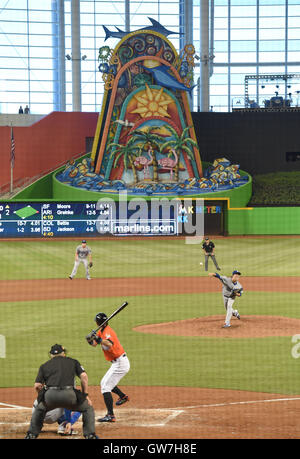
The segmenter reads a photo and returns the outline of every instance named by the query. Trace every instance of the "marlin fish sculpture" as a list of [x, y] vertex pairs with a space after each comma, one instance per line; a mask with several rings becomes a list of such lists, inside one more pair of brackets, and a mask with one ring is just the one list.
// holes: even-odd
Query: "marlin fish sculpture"
[[[168, 30], [157, 21], [155, 19], [148, 17], [148, 18], [152, 24], [152, 26], [145, 27], [137, 30], [138, 31], [144, 30], [148, 30], [156, 32], [164, 35], [167, 36], [171, 34], [179, 34], [179, 33]], [[122, 38], [131, 32], [128, 32], [122, 31], [121, 29], [116, 26], [117, 31], [113, 31], [109, 30], [105, 25], [102, 26], [105, 32], [105, 39], [104, 41], [111, 37], [116, 38]]]
[[149, 68], [145, 66], [143, 66], [143, 68], [152, 74], [157, 84], [163, 87], [169, 88], [173, 90], [182, 90], [186, 91], [190, 94], [196, 85], [194, 85], [190, 87], [185, 86], [184, 84], [180, 82], [168, 72], [168, 68], [164, 65], [160, 65], [158, 66], [153, 68]]

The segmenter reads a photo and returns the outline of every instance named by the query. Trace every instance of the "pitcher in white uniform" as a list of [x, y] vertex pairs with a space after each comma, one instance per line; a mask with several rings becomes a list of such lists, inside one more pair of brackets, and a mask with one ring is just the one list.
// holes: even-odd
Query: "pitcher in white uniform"
[[75, 276], [77, 272], [80, 263], [83, 263], [85, 268], [86, 274], [86, 280], [90, 280], [89, 266], [92, 262], [92, 252], [90, 248], [87, 244], [86, 240], [82, 240], [82, 241], [81, 245], [77, 246], [75, 253], [75, 260], [73, 270], [69, 277], [72, 280]]

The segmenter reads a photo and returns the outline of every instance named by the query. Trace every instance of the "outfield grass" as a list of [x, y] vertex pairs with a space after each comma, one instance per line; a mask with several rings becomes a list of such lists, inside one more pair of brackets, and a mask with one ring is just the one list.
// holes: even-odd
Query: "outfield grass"
[[[220, 293], [205, 293], [203, 294], [169, 295], [160, 295], [127, 298], [129, 305], [111, 324], [116, 330], [129, 356], [131, 363], [131, 370], [122, 381], [122, 385], [149, 385], [182, 386], [234, 389], [289, 394], [299, 394], [299, 361], [291, 356], [292, 345], [291, 337], [282, 337], [230, 339], [173, 336], [146, 334], [133, 331], [133, 327], [143, 324], [220, 314], [225, 314]], [[112, 312], [125, 298], [105, 298], [99, 304], [99, 299], [85, 299], [2, 303], [0, 311], [1, 334], [5, 335], [7, 342], [7, 358], [0, 361], [1, 387], [32, 386], [40, 364], [47, 360], [50, 346], [56, 342], [61, 343], [69, 349], [69, 355], [80, 360], [88, 372], [90, 385], [97, 385], [108, 367], [99, 348], [94, 349], [86, 343], [85, 336], [95, 325], [93, 318], [98, 311]], [[240, 314], [277, 315], [300, 318], [300, 293], [274, 293], [246, 292], [239, 302]]]
[[[194, 245], [186, 244], [184, 239], [164, 239], [146, 238], [142, 240], [123, 239], [101, 240], [94, 240], [89, 243], [93, 253], [94, 266], [91, 271], [92, 277], [108, 278], [115, 277], [133, 277], [140, 276], [144, 277], [179, 276], [206, 276], [205, 269], [198, 264], [204, 259], [200, 244]], [[215, 240], [216, 248], [216, 256], [223, 273], [230, 273], [236, 266], [246, 276], [300, 276], [300, 238], [261, 238], [223, 238]], [[67, 278], [73, 268], [75, 248], [81, 242], [71, 241], [46, 240], [41, 241], [9, 241], [1, 242], [1, 255], [0, 280], [18, 279]], [[83, 267], [79, 266], [78, 277], [84, 277]], [[215, 270], [214, 266], [210, 260], [209, 270]]]

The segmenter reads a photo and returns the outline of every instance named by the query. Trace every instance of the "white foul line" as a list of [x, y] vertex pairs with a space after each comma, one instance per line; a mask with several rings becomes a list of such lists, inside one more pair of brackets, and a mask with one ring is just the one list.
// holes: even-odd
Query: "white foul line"
[[22, 410], [23, 409], [31, 409], [33, 408], [26, 407], [10, 404], [0, 402], [0, 405], [2, 405], [5, 407], [3, 408], [0, 407], [0, 409], [13, 408]]
[[276, 402], [289, 401], [293, 401], [300, 400], [300, 396], [295, 398], [290, 398], [270, 399], [256, 400], [232, 402], [228, 402], [215, 404], [207, 404], [191, 406], [183, 407], [177, 407], [173, 409], [175, 410], [179, 410], [192, 409], [201, 408], [218, 407], [234, 405], [254, 404], [259, 403], [267, 403]]

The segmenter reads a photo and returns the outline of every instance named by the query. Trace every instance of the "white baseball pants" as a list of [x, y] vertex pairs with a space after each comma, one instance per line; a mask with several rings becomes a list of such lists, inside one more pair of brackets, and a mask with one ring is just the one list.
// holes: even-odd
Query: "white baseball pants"
[[102, 394], [109, 392], [111, 392], [114, 387], [118, 385], [119, 381], [129, 372], [130, 367], [130, 363], [128, 358], [124, 353], [123, 355], [111, 362], [111, 366], [110, 368], [103, 377], [100, 383], [101, 391]]
[[228, 298], [224, 296], [223, 298], [226, 311], [226, 315], [225, 322], [226, 325], [230, 325], [231, 318], [234, 312], [235, 314], [236, 310], [233, 310], [233, 304], [235, 300], [236, 299]]
[[71, 272], [71, 277], [74, 277], [76, 275], [78, 268], [81, 262], [82, 263], [83, 263], [85, 267], [86, 272], [86, 276], [87, 280], [90, 276], [89, 271], [88, 261], [85, 257], [84, 259], [80, 259], [76, 260], [75, 261], [72, 273]]

